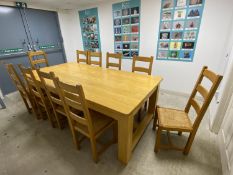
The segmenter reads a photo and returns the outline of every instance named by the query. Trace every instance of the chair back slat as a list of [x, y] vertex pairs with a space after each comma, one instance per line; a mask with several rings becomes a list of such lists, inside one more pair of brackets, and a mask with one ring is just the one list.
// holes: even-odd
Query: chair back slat
[[87, 127], [88, 124], [86, 119], [81, 117], [76, 114], [72, 112], [70, 112], [70, 117], [74, 120], [83, 125], [86, 125]]
[[88, 64], [88, 51], [82, 51], [78, 50], [76, 51], [77, 57], [77, 62], [80, 63], [84, 63]]
[[203, 73], [203, 75], [209, 79], [211, 81], [212, 81], [213, 84], [216, 80], [217, 75], [213, 72], [209, 70], [206, 69]]
[[208, 96], [208, 90], [200, 84], [198, 84], [197, 88], [196, 88], [199, 93], [201, 94], [204, 99], [205, 100]]
[[147, 68], [139, 67], [134, 67], [134, 71], [137, 72], [141, 72], [148, 73], [148, 69]]
[[21, 65], [19, 65], [19, 67], [28, 85], [29, 89], [29, 90], [34, 96], [40, 98], [45, 104], [45, 98], [43, 94], [44, 94], [43, 91], [42, 91], [39, 83], [36, 79], [34, 74], [33, 73], [31, 68], [26, 68]]
[[[151, 75], [152, 71], [153, 61], [154, 57], [146, 57], [134, 56], [133, 59], [132, 72], [143, 72], [149, 74], [147, 75]], [[135, 64], [138, 62], [144, 62], [149, 63], [149, 64], [148, 68], [143, 67], [139, 67]]]
[[66, 94], [64, 95], [70, 99], [74, 100], [76, 102], [81, 104], [82, 101], [80, 96], [75, 95], [72, 93], [65, 91], [64, 93]]
[[140, 57], [142, 56], [138, 57], [140, 56], [135, 56], [135, 60], [138, 61], [145, 62], [149, 62], [150, 64], [151, 60], [151, 57]]
[[195, 110], [198, 115], [201, 110], [201, 108], [197, 101], [195, 99], [191, 99], [190, 104], [191, 102], [191, 105]]
[[[61, 97], [64, 101], [64, 105], [67, 115], [72, 119], [81, 124], [86, 126], [88, 128], [89, 132], [93, 132], [93, 127], [92, 122], [88, 108], [86, 102], [85, 97], [82, 86], [80, 85], [73, 86], [62, 82], [57, 78], [56, 79], [57, 83], [55, 84], [60, 87], [59, 88], [61, 96]], [[84, 116], [81, 116], [77, 113], [75, 113], [76, 109], [78, 111], [84, 112], [83, 113]]]
[[9, 65], [6, 65], [7, 70], [12, 80], [16, 86], [16, 87], [22, 94], [26, 94], [27, 93], [26, 88], [24, 84], [18, 75], [13, 65], [11, 64], [7, 64]]
[[42, 85], [43, 85], [47, 95], [54, 110], [55, 113], [56, 111], [56, 106], [54, 105], [58, 105], [62, 107], [63, 105], [62, 100], [60, 98], [58, 93], [59, 93], [57, 88], [56, 87], [54, 83], [53, 78], [55, 78], [55, 76], [53, 72], [48, 73], [38, 70], [37, 71], [37, 72], [41, 81]]
[[80, 104], [82, 103], [77, 102], [71, 98], [70, 98], [65, 95], [65, 101], [69, 107], [79, 110], [79, 111], [83, 111], [84, 110], [82, 105]]
[[[197, 114], [194, 122], [193, 125], [194, 130], [197, 130], [202, 119], [205, 114], [210, 103], [223, 77], [214, 73], [215, 72], [210, 71], [207, 66], [204, 66], [200, 74], [192, 93], [185, 108], [185, 112], [188, 114], [191, 106], [195, 109], [196, 113]], [[201, 84], [203, 80], [204, 77], [208, 78], [210, 80], [211, 84], [209, 91]], [[194, 100], [196, 96], [198, 91], [204, 98], [204, 101], [201, 106], [198, 104], [196, 100]]]
[[18, 90], [24, 94], [26, 93], [25, 89], [20, 85], [18, 83], [16, 86]]
[[61, 100], [60, 101], [60, 97], [59, 100], [57, 97], [51, 96], [51, 98], [52, 102], [58, 105], [62, 106], [63, 104]]
[[[100, 52], [94, 52], [88, 51], [88, 64], [91, 65], [96, 65], [100, 67], [102, 66], [102, 53]], [[93, 61], [93, 57], [98, 59], [98, 61], [94, 60]]]
[[[119, 69], [120, 70], [121, 70], [122, 60], [123, 55], [120, 53], [111, 53], [107, 52], [106, 57], [106, 68], [113, 67], [115, 67]], [[111, 62], [110, 59], [113, 59], [117, 61], [117, 63], [115, 62]]]
[[36, 97], [41, 98], [41, 96], [39, 92], [37, 90], [33, 89], [32, 90], [33, 93]]
[[[36, 69], [40, 67], [41, 64], [45, 64], [48, 67], [49, 66], [48, 61], [47, 54], [43, 51], [39, 50], [41, 51], [30, 51], [28, 52], [28, 56], [32, 69]], [[42, 58], [35, 59], [35, 57], [40, 57]]]

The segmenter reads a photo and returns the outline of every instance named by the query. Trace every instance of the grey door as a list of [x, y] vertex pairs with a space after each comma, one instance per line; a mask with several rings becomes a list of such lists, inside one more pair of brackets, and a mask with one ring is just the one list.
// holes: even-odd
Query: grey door
[[[28, 45], [34, 46], [38, 49], [44, 48], [43, 49], [48, 54], [49, 64], [52, 65], [60, 64], [66, 62], [61, 34], [57, 16], [56, 12], [47, 11], [31, 9], [25, 9], [25, 15], [23, 11], [13, 7], [0, 6], [0, 63], [4, 62], [5, 63], [11, 63], [15, 65], [19, 64], [23, 64], [24, 66], [29, 67], [29, 62], [26, 53], [28, 50]], [[0, 64], [0, 87], [2, 91], [3, 95], [10, 93], [15, 91], [15, 88], [10, 79], [4, 65]], [[25, 21], [29, 21], [26, 23]]]
[[[29, 44], [25, 30], [22, 20], [20, 12], [18, 9], [10, 7], [6, 7], [0, 6], [0, 25], [1, 23], [0, 30], [0, 61], [4, 61], [5, 63], [9, 63], [22, 64], [28, 66], [29, 66], [29, 64], [25, 54], [27, 50], [27, 45]], [[0, 87], [4, 95], [10, 92], [16, 91], [15, 90], [15, 88], [11, 81], [5, 68], [3, 64], [0, 64]], [[21, 52], [10, 52], [10, 49], [18, 49], [16, 48], [23, 49]]]
[[36, 49], [40, 49], [40, 47], [53, 46], [53, 48], [50, 48], [44, 50], [48, 53], [49, 65], [54, 65], [66, 62], [63, 50], [63, 42], [60, 30], [57, 14], [56, 12], [32, 9], [26, 9], [26, 20], [28, 21], [29, 27], [30, 32], [32, 37], [32, 43]]

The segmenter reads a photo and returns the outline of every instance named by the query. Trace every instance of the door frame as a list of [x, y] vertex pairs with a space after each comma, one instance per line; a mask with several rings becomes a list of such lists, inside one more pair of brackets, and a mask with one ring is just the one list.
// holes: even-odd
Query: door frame
[[224, 76], [222, 84], [223, 88], [222, 89], [222, 94], [221, 94], [219, 103], [217, 107], [216, 113], [214, 115], [214, 119], [211, 127], [211, 131], [217, 134], [219, 133], [220, 129], [227, 111], [227, 109], [230, 103], [231, 98], [233, 94], [233, 56], [233, 46], [232, 48], [228, 63], [229, 64], [227, 68], [226, 72]]

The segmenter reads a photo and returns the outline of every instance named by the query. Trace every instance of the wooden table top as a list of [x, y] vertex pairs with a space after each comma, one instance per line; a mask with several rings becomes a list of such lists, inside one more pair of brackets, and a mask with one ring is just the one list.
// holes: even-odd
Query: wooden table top
[[83, 64], [71, 63], [67, 63], [59, 65], [43, 68], [41, 68], [41, 71], [46, 72], [54, 72], [59, 79], [64, 82], [72, 85], [81, 84], [83, 87], [86, 99], [88, 103], [97, 104], [103, 107], [119, 113], [122, 115], [130, 115], [137, 107], [143, 103], [162, 81], [162, 77], [158, 76], [151, 76], [128, 72], [108, 69]]

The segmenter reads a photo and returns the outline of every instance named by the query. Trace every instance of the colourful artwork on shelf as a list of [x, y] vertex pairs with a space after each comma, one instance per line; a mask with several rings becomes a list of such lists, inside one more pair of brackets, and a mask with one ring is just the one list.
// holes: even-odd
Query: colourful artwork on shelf
[[[84, 50], [89, 50], [95, 52], [100, 52], [101, 50], [100, 36], [99, 27], [98, 11], [97, 8], [91, 8], [93, 9], [88, 9], [80, 11], [79, 12], [80, 23], [82, 35], [83, 42], [83, 46]], [[116, 29], [115, 33], [121, 32], [121, 31]]]
[[112, 8], [113, 10], [113, 15], [114, 41], [114, 45], [115, 53], [122, 53], [124, 58], [127, 59], [131, 59], [134, 55], [138, 55], [139, 54], [140, 34], [140, 7], [141, 1], [139, 0], [130, 0], [124, 2], [113, 4]]
[[205, 1], [206, 0], [162, 0], [161, 4], [160, 25], [158, 38], [157, 55], [157, 60], [168, 60], [181, 61], [192, 62], [194, 57], [200, 27]]

